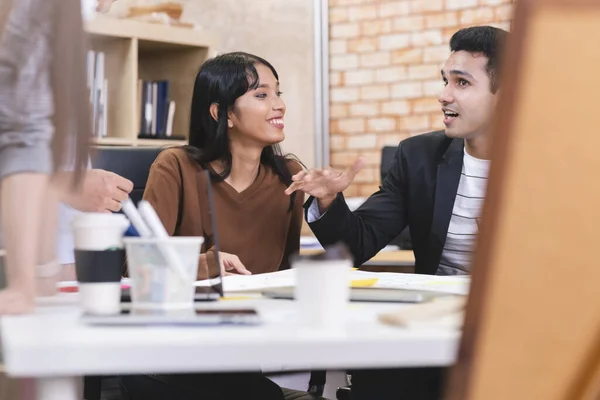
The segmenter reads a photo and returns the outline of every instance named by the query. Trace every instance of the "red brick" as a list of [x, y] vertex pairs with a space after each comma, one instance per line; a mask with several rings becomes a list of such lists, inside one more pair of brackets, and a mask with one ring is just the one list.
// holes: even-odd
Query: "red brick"
[[389, 133], [384, 135], [382, 134], [378, 135], [377, 142], [377, 147], [382, 148], [385, 146], [396, 146], [403, 140], [410, 136], [405, 133]]
[[509, 21], [505, 21], [507, 22], [499, 22], [491, 23], [488, 25], [493, 26], [506, 31], [510, 31], [511, 29], [511, 22]]
[[335, 134], [336, 135], [341, 133], [339, 127], [339, 121], [337, 120], [330, 119], [329, 124], [329, 130], [331, 134]]
[[423, 82], [423, 91], [425, 96], [438, 97], [443, 89], [444, 88], [442, 78], [441, 80], [441, 76], [439, 79], [430, 80]]
[[337, 151], [345, 149], [346, 146], [345, 137], [341, 135], [330, 135], [329, 144], [330, 150], [333, 151]]
[[383, 50], [387, 50], [402, 49], [408, 47], [410, 40], [410, 36], [407, 34], [392, 34], [390, 35], [384, 35], [379, 38], [379, 48]]
[[397, 122], [398, 124], [398, 129], [402, 131], [413, 132], [423, 132], [430, 128], [430, 120], [428, 115], [416, 115], [418, 116], [399, 117]]
[[343, 54], [347, 52], [348, 46], [348, 42], [345, 40], [341, 39], [339, 40], [331, 40], [329, 43], [329, 51], [330, 55], [334, 55]]
[[490, 7], [483, 8], [478, 8], [470, 10], [465, 10], [460, 13], [459, 21], [461, 25], [474, 25], [485, 24], [494, 21], [494, 9]]
[[349, 14], [348, 7], [330, 7], [329, 10], [329, 20], [330, 24], [338, 23], [343, 22], [347, 22], [349, 19]]
[[456, 10], [463, 9], [471, 7], [476, 7], [477, 5], [477, 1], [479, 0], [446, 0], [445, 7], [446, 10]]
[[395, 16], [408, 15], [410, 12], [410, 3], [405, 0], [397, 0], [393, 1], [390, 1], [379, 5], [379, 17], [391, 17]]
[[416, 32], [411, 35], [411, 44], [416, 47], [441, 44], [443, 43], [442, 34], [441, 30], [430, 30], [428, 31]]
[[357, 5], [362, 4], [369, 3], [372, 1], [370, 0], [330, 0], [329, 5], [332, 6], [338, 6]]
[[359, 157], [358, 151], [343, 151], [341, 152], [333, 152], [331, 155], [330, 162], [332, 165], [343, 166], [348, 166], [352, 165], [355, 160]]
[[437, 114], [431, 114], [430, 117], [430, 129], [435, 130], [440, 130], [445, 129], [445, 127], [443, 123], [443, 119], [441, 114], [439, 113]]
[[493, 5], [510, 4], [514, 1], [511, 0], [480, 0], [479, 3], [480, 5], [484, 6], [489, 5]]
[[376, 178], [376, 173], [377, 169], [373, 167], [365, 167], [359, 171], [356, 175], [354, 179], [354, 182], [359, 183], [368, 183], [373, 182]]
[[506, 20], [511, 20], [513, 15], [513, 8], [512, 4], [506, 4], [508, 5], [503, 5], [496, 8], [495, 11], [495, 20], [505, 21]]
[[360, 103], [353, 103], [349, 105], [349, 114], [354, 117], [363, 116], [374, 117], [379, 114], [379, 107], [378, 103], [374, 102], [362, 102]]
[[389, 66], [391, 63], [391, 54], [388, 52], [383, 52], [379, 53], [361, 54], [359, 57], [359, 67], [374, 67]]
[[380, 68], [375, 71], [375, 81], [379, 83], [394, 83], [399, 81], [404, 80], [408, 77], [407, 68], [403, 66], [398, 67], [394, 67]]
[[358, 195], [359, 184], [352, 184], [352, 185], [347, 188], [347, 189], [343, 191], [343, 195], [347, 198], [353, 197], [357, 197]]
[[363, 100], [385, 100], [389, 99], [390, 95], [390, 87], [387, 85], [372, 85], [368, 86], [364, 86], [360, 88], [360, 98]]
[[376, 139], [376, 134], [365, 134], [355, 135], [348, 137], [346, 141], [346, 145], [347, 149], [371, 149], [375, 147], [377, 142]]
[[369, 119], [367, 122], [367, 128], [369, 132], [382, 132], [391, 131], [395, 130], [396, 122], [394, 118], [377, 118], [373, 119]]
[[431, 79], [436, 77], [440, 75], [440, 71], [439, 66], [435, 65], [411, 65], [408, 70], [409, 80], [418, 80]]
[[407, 82], [393, 85], [392, 90], [392, 99], [405, 99], [418, 98], [423, 95], [421, 82]]
[[354, 54], [342, 54], [338, 55], [330, 55], [330, 62], [329, 69], [335, 71], [339, 71], [352, 70], [357, 68], [358, 66], [359, 59], [358, 55]]
[[425, 13], [435, 11], [439, 11], [443, 10], [444, 5], [442, 0], [412, 0], [410, 3], [411, 13], [414, 14]]
[[449, 43], [451, 39], [452, 35], [453, 35], [461, 28], [455, 27], [457, 28], [446, 28], [442, 31], [442, 35], [443, 43]]
[[341, 24], [336, 24], [330, 25], [330, 36], [332, 39], [341, 38], [354, 38], [359, 37], [360, 33], [360, 25], [357, 23], [343, 23]]
[[399, 50], [392, 52], [391, 57], [391, 64], [414, 64], [421, 63], [423, 58], [423, 49], [417, 48], [415, 49]]
[[389, 19], [381, 19], [373, 21], [366, 21], [361, 23], [361, 36], [376, 36], [380, 34], [391, 33], [392, 31], [392, 21]]
[[330, 87], [344, 86], [344, 82], [343, 77], [341, 72], [338, 72], [330, 71], [329, 76], [329, 83]]
[[372, 38], [366, 37], [368, 38], [354, 39], [348, 41], [348, 51], [353, 53], [368, 52], [372, 52], [377, 51], [378, 47], [378, 41], [376, 38]]
[[359, 97], [359, 88], [350, 88], [344, 87], [342, 88], [332, 88], [330, 91], [330, 99], [332, 103], [347, 103], [357, 101]]
[[429, 113], [433, 112], [438, 111], [440, 116], [442, 115], [441, 110], [441, 105], [436, 99], [432, 98], [423, 98], [421, 99], [417, 99], [412, 102], [412, 109], [414, 114], [421, 113]]
[[441, 63], [446, 61], [450, 54], [450, 50], [448, 45], [440, 45], [436, 46], [433, 46], [425, 48], [423, 54], [423, 63], [431, 63], [436, 62]]
[[381, 103], [381, 115], [384, 116], [388, 115], [391, 116], [398, 116], [409, 115], [411, 112], [411, 107], [409, 102], [405, 100], [395, 100], [393, 101], [389, 101]]
[[366, 131], [365, 126], [365, 120], [361, 118], [349, 118], [345, 119], [340, 119], [337, 125], [339, 132], [346, 134], [364, 133]]
[[[373, 150], [371, 151], [362, 151], [361, 150], [360, 155], [364, 160], [366, 165], [369, 166], [377, 166], [377, 168], [380, 164], [381, 158], [381, 152], [377, 150]], [[350, 166], [351, 164], [354, 160], [349, 164]]]
[[415, 15], [413, 16], [409, 16], [399, 17], [393, 20], [393, 24], [393, 28], [392, 28], [394, 32], [411, 32], [424, 29], [424, 17], [420, 15]]
[[374, 5], [364, 5], [358, 6], [348, 7], [349, 21], [353, 21], [372, 20], [377, 18], [377, 7]]
[[425, 16], [425, 27], [428, 29], [434, 28], [438, 28], [453, 27], [458, 25], [458, 12], [444, 12], [442, 13], [433, 14]]
[[362, 70], [345, 72], [344, 75], [344, 79], [345, 85], [351, 86], [369, 84], [374, 82], [374, 71], [366, 69], [360, 69]]
[[344, 104], [331, 104], [329, 108], [329, 114], [330, 118], [343, 118], [349, 116], [348, 105]]

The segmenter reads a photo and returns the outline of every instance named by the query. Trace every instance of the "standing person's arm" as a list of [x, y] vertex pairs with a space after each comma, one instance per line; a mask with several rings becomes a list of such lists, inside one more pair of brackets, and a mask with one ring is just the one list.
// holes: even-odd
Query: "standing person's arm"
[[341, 241], [347, 244], [355, 259], [355, 266], [359, 266], [371, 258], [391, 241], [406, 227], [405, 182], [405, 169], [402, 158], [402, 144], [397, 151], [389, 173], [379, 191], [375, 193], [358, 209], [354, 213], [350, 211], [341, 192], [348, 187], [362, 166], [362, 160], [358, 161], [346, 171], [324, 170], [314, 170], [297, 174], [294, 178], [294, 182], [286, 192], [288, 194], [296, 190], [303, 191], [311, 195], [305, 206], [307, 219], [310, 227], [321, 244], [325, 246]]

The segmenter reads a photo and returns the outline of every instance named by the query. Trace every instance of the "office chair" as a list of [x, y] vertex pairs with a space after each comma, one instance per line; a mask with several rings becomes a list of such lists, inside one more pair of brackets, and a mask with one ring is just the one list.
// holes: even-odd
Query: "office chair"
[[[151, 166], [161, 149], [154, 147], [131, 147], [109, 146], [98, 146], [93, 149], [92, 162], [92, 167], [96, 169], [101, 169], [113, 172], [133, 182], [134, 188], [130, 194], [130, 198], [136, 204], [142, 199]], [[84, 400], [101, 400], [102, 384], [103, 380], [116, 381], [116, 378], [111, 376], [86, 376], [84, 379]]]
[[109, 146], [99, 146], [94, 149], [95, 153], [92, 159], [92, 167], [98, 169], [102, 169], [113, 172], [133, 182], [134, 186], [130, 196], [136, 205], [142, 198], [149, 174], [150, 167], [161, 150], [161, 148], [151, 147], [131, 147]]

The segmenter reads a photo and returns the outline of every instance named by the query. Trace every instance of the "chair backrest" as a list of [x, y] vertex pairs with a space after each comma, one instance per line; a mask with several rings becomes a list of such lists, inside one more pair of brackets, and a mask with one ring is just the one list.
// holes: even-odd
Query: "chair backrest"
[[386, 146], [382, 148], [381, 158], [380, 171], [380, 176], [381, 182], [382, 184], [389, 170], [395, 154], [398, 147], [396, 146]]
[[93, 168], [102, 169], [113, 172], [132, 181], [135, 187], [130, 195], [133, 202], [137, 204], [142, 198], [149, 174], [150, 167], [156, 158], [161, 148], [152, 147], [130, 147], [108, 146], [100, 146], [95, 148], [96, 151], [92, 161]]

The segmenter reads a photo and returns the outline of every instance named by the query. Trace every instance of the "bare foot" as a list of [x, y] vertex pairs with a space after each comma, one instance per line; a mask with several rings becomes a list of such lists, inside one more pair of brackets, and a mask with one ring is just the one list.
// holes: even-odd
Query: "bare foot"
[[14, 289], [5, 289], [0, 291], [0, 315], [7, 315], [24, 314], [33, 312], [34, 308], [34, 298], [28, 298], [19, 291]]

